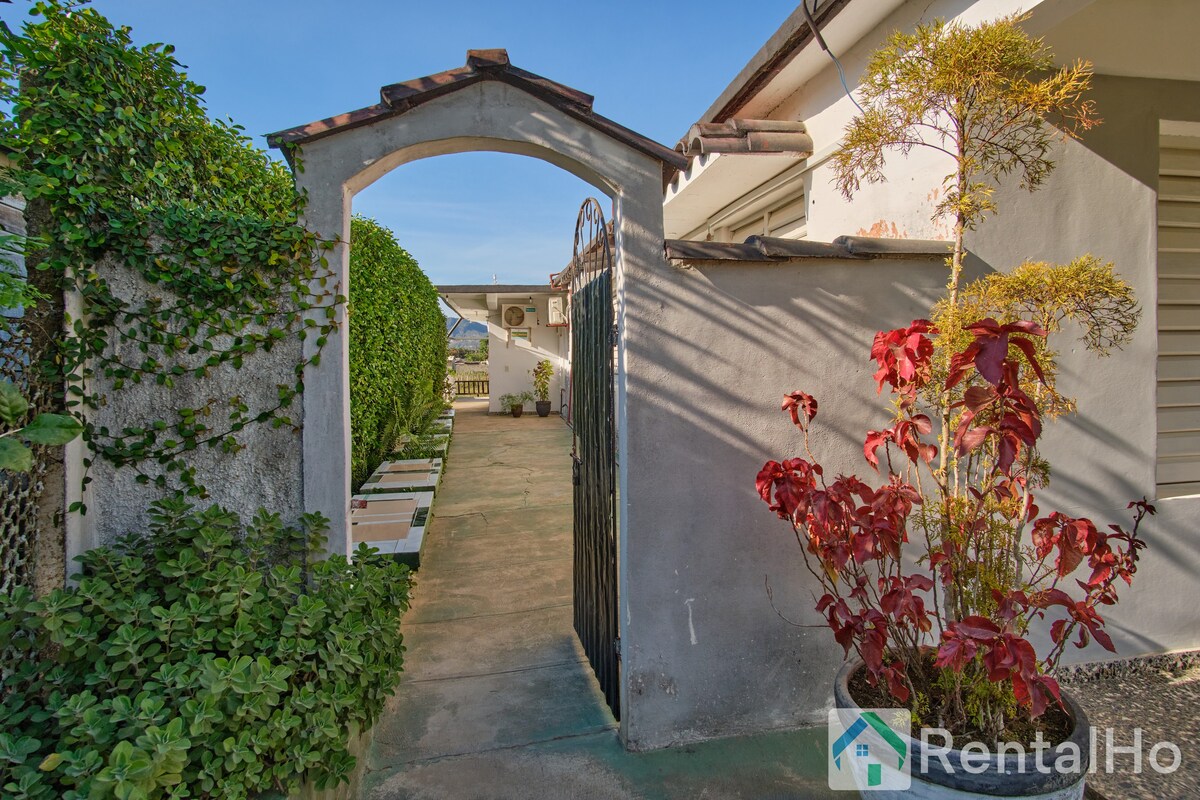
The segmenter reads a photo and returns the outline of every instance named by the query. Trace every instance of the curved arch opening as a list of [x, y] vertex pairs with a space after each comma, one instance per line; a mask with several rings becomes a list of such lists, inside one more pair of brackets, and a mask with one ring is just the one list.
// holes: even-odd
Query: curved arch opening
[[[405, 449], [389, 454], [364, 483], [355, 474], [350, 547], [368, 544], [420, 568], [415, 619], [429, 639], [412, 645], [416, 680], [438, 678], [438, 659], [457, 658], [474, 674], [500, 681], [508, 668], [557, 662], [548, 701], [576, 708], [576, 717], [563, 722], [562, 735], [577, 733], [581, 715], [589, 727], [614, 725], [618, 693], [611, 672], [595, 670], [580, 658], [580, 643], [615, 639], [615, 593], [611, 604], [580, 586], [576, 521], [577, 490], [573, 486], [574, 433], [562, 420], [571, 366], [572, 330], [550, 316], [552, 301], [566, 311], [566, 293], [549, 286], [549, 275], [566, 269], [573, 256], [578, 209], [587, 197], [600, 195], [595, 186], [550, 160], [544, 167], [510, 148], [476, 151], [475, 141], [464, 137], [409, 148], [362, 171], [359, 190], [346, 200], [353, 215], [373, 218], [392, 231], [434, 284], [452, 316], [461, 316], [487, 344], [485, 359], [467, 358], [460, 349], [448, 364], [465, 396], [454, 401], [453, 433], [445, 452], [425, 448], [425, 429], [408, 431]], [[346, 325], [351, 370], [387, 371], [387, 362], [363, 363], [355, 304], [363, 291], [356, 258], [356, 222], [349, 243], [349, 313]], [[543, 410], [530, 398], [520, 402], [521, 415], [506, 413], [499, 398], [536, 390], [532, 371], [544, 362], [552, 366]], [[578, 626], [581, 612], [589, 622], [603, 606], [613, 630], [591, 636]], [[451, 632], [487, 627], [469, 649], [450, 646]], [[351, 381], [351, 432], [357, 453], [361, 443], [355, 382]], [[419, 501], [432, 503], [418, 535]], [[406, 522], [414, 519], [404, 540], [391, 538]], [[401, 687], [398, 703], [416, 702]], [[389, 511], [397, 513], [396, 522], [378, 523]], [[526, 653], [513, 660], [520, 643]], [[509, 613], [496, 620], [498, 607]]]
[[366, 165], [363, 169], [347, 180], [346, 185], [352, 195], [358, 194], [403, 165], [439, 156], [469, 153], [503, 153], [523, 156], [551, 164], [586, 182], [610, 198], [615, 198], [620, 191], [611, 181], [588, 166], [556, 150], [526, 141], [496, 137], [456, 136], [413, 144], [395, 151]]
[[[394, 114], [379, 106], [291, 130], [282, 141], [302, 141], [299, 156], [305, 166], [297, 175], [298, 188], [307, 194], [305, 221], [310, 229], [336, 243], [328, 258], [332, 279], [351, 290], [348, 238], [354, 197], [398, 167], [435, 156], [473, 152], [504, 153], [535, 158], [562, 169], [611, 198], [615, 262], [605, 292], [613, 294], [607, 311], [593, 315], [597, 357], [615, 362], [609, 378], [598, 381], [607, 389], [616, 432], [607, 452], [599, 443], [592, 448], [612, 459], [611, 483], [605, 495], [620, 506], [615, 510], [619, 528], [607, 534], [618, 549], [607, 615], [614, 622], [628, 618], [626, 552], [629, 540], [628, 453], [630, 436], [625, 420], [627, 384], [625, 338], [619, 334], [626, 321], [625, 275], [646, 275], [663, 265], [662, 185], [664, 165], [679, 166], [679, 155], [605, 119], [546, 101], [543, 88], [486, 80], [451, 90]], [[333, 552], [348, 552], [352, 543], [350, 465], [349, 338], [344, 325], [330, 335], [318, 361], [305, 370], [303, 448], [305, 509], [333, 519], [328, 545]], [[615, 691], [621, 680], [619, 669], [611, 668], [614, 711], [629, 704], [628, 694]], [[614, 654], [623, 624], [618, 622], [617, 636], [608, 641]], [[345, 308], [334, 311], [334, 322], [346, 321]], [[563, 230], [564, 247], [571, 242], [572, 225]], [[305, 341], [306, 353], [315, 354], [315, 345]], [[527, 78], [513, 74], [507, 79], [519, 83]], [[621, 712], [623, 736], [628, 715]], [[569, 476], [565, 491], [573, 492]]]

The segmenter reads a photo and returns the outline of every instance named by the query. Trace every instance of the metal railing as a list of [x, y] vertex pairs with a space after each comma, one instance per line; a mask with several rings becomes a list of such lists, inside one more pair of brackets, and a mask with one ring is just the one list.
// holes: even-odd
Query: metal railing
[[489, 396], [489, 379], [459, 379], [455, 381], [455, 388], [456, 396]]

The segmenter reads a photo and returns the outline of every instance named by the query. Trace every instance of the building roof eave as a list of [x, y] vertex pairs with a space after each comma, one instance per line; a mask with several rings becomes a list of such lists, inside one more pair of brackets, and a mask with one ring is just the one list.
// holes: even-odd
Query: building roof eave
[[[815, 40], [803, 9], [798, 7], [792, 13], [751, 59], [700, 118], [700, 122], [724, 122], [732, 119], [759, 90], [782, 70], [799, 51]], [[817, 4], [816, 10], [811, 12], [819, 27], [823, 29], [828, 22], [854, 0], [826, 0]]]

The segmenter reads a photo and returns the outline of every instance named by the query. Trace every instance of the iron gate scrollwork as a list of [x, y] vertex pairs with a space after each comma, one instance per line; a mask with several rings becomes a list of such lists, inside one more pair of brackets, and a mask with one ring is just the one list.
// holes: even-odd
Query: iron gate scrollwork
[[611, 234], [599, 202], [591, 197], [581, 207], [577, 221], [570, 272], [571, 300], [571, 391], [573, 440], [574, 524], [574, 626], [612, 712], [619, 720], [619, 650], [617, 616], [617, 499], [615, 389], [615, 325], [613, 265]]

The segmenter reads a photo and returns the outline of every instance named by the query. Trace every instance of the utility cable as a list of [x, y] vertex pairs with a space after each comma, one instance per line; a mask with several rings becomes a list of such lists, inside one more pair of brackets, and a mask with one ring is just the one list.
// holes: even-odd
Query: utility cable
[[[808, 0], [801, 0], [801, 8], [813, 34], [820, 48], [829, 55], [835, 66], [842, 86], [846, 95], [858, 109], [861, 114], [866, 112], [853, 96], [848, 86], [842, 65], [837, 57], [830, 49], [824, 39], [808, 6]], [[813, 0], [815, 11], [818, 0]]]

